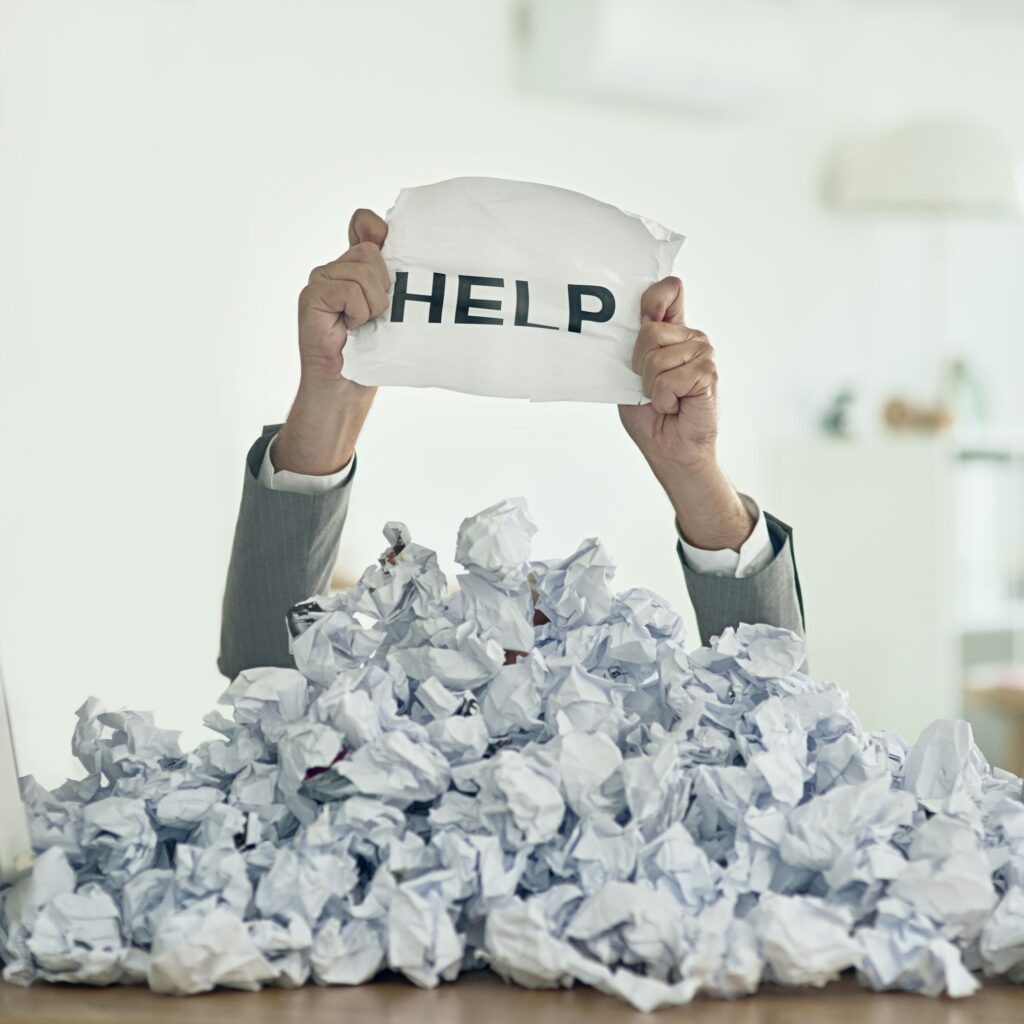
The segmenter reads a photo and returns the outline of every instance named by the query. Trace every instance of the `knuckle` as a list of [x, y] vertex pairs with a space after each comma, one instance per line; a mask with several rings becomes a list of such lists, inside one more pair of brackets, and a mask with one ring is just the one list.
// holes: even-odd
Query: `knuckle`
[[702, 356], [714, 353], [714, 347], [706, 334], [702, 331], [688, 329], [686, 337], [688, 342], [694, 345], [698, 354]]

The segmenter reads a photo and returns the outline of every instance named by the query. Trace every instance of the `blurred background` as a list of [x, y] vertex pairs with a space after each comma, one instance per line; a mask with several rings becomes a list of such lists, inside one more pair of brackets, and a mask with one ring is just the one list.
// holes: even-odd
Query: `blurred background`
[[[226, 682], [215, 671], [219, 607], [247, 448], [264, 424], [283, 420], [296, 385], [295, 300], [311, 268], [342, 253], [353, 207], [387, 210], [400, 187], [461, 175], [490, 175], [558, 184], [652, 217], [688, 235], [675, 269], [687, 286], [687, 321], [709, 333], [720, 355], [723, 464], [738, 486], [793, 526], [806, 603], [812, 673], [844, 686], [866, 726], [916, 734], [934, 717], [968, 715], [989, 758], [1021, 772], [1024, 662], [1024, 231], [1016, 176], [1024, 140], [1024, 3], [992, 0], [393, 0], [386, 4], [332, 0], [0, 0], [0, 651], [22, 769], [50, 785], [76, 769], [68, 752], [74, 709], [91, 693], [113, 706], [149, 708], [190, 745]], [[400, 388], [380, 393], [359, 449], [360, 465], [337, 578], [351, 579], [381, 551], [384, 520], [399, 518], [449, 566], [460, 519], [507, 495], [526, 495], [539, 526], [535, 556], [567, 555], [583, 537], [599, 535], [618, 562], [620, 586], [645, 585], [688, 610], [669, 506], [609, 407], [509, 402]]]

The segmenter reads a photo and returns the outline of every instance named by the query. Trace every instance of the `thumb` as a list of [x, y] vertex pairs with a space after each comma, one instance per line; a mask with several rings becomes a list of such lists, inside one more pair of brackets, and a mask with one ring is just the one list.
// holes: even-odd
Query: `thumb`
[[683, 303], [684, 294], [682, 281], [677, 277], [669, 276], [649, 286], [641, 297], [641, 321], [653, 321], [680, 324], [684, 322]]
[[362, 242], [370, 242], [380, 247], [386, 239], [388, 229], [386, 222], [373, 211], [360, 208], [353, 213], [348, 229], [349, 245], [353, 246]]

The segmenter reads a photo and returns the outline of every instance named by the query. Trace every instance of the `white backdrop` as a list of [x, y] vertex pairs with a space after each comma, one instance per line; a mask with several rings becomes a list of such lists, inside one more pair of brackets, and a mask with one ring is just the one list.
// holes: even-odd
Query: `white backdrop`
[[[262, 423], [283, 419], [296, 381], [295, 300], [310, 268], [341, 253], [352, 207], [387, 208], [399, 187], [467, 173], [516, 177], [567, 186], [658, 219], [689, 236], [676, 267], [687, 284], [689, 322], [708, 331], [718, 347], [722, 377], [723, 460], [739, 486], [757, 495], [762, 445], [808, 426], [828, 394], [848, 382], [873, 395], [921, 381], [916, 334], [920, 320], [919, 231], [913, 224], [861, 225], [825, 212], [818, 197], [821, 167], [832, 143], [849, 133], [936, 111], [982, 118], [1024, 146], [1024, 27], [1002, 17], [957, 18], [954, 5], [798, 2], [806, 59], [799, 88], [763, 116], [722, 122], [546, 99], [517, 90], [511, 8], [498, 0], [351, 2], [0, 0], [0, 412], [4, 447], [0, 509], [0, 649], [23, 769], [52, 784], [73, 768], [67, 751], [75, 707], [90, 693], [115, 706], [149, 707], [192, 742], [223, 684], [215, 670], [219, 604], [246, 449]], [[582, 537], [599, 534], [619, 563], [621, 585], [647, 585], [684, 605], [668, 506], [608, 407], [534, 406], [430, 392], [382, 392], [365, 433], [342, 565], [352, 576], [379, 552], [381, 523], [399, 517], [449, 561], [460, 519], [507, 494], [525, 494], [541, 527], [534, 546], [539, 557], [567, 553]], [[1024, 242], [1016, 225], [955, 226], [951, 329], [980, 366], [995, 370], [993, 402], [1007, 423], [1022, 423], [1016, 392], [1024, 375]]]

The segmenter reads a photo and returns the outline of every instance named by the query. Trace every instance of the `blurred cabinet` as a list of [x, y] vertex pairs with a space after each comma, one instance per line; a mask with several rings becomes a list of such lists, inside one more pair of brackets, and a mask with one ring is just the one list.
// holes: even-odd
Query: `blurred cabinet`
[[[844, 441], [821, 438], [779, 444], [767, 457], [765, 505], [792, 525], [805, 598], [810, 666], [814, 677], [832, 679], [849, 692], [852, 704], [867, 729], [894, 729], [913, 741], [923, 727], [938, 716], [974, 718], [979, 742], [992, 761], [1012, 767], [1015, 754], [1013, 732], [997, 720], [1015, 715], [1009, 707], [1024, 708], [1023, 690], [993, 715], [995, 690], [1024, 686], [1024, 446], [1000, 444], [958, 444], [948, 439], [888, 439]], [[987, 699], [965, 702], [965, 693], [985, 688]]]

